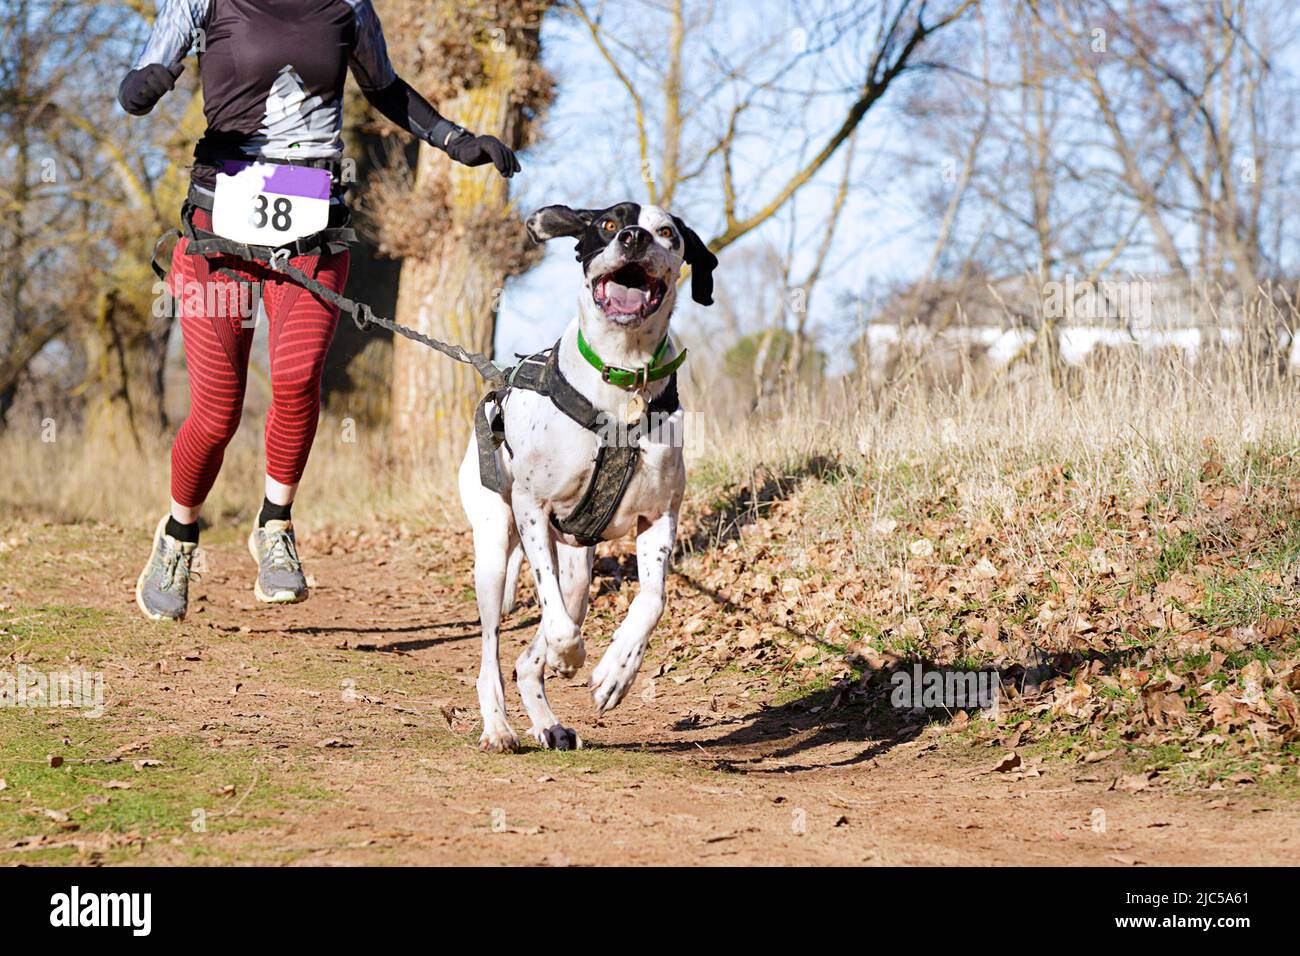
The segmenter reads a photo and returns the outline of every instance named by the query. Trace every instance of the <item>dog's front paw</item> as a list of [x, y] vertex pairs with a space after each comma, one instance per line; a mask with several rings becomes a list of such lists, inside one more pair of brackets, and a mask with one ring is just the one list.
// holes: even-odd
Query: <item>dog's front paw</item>
[[479, 748], [485, 751], [499, 753], [516, 752], [519, 748], [519, 739], [507, 725], [502, 727], [485, 728], [479, 740]]
[[634, 651], [620, 650], [617, 640], [609, 649], [591, 675], [590, 684], [593, 701], [599, 715], [611, 710], [620, 703], [632, 686], [641, 662], [641, 654]]
[[558, 723], [547, 728], [531, 727], [528, 734], [544, 749], [565, 750], [573, 750], [582, 749], [583, 741], [574, 729], [564, 727]]

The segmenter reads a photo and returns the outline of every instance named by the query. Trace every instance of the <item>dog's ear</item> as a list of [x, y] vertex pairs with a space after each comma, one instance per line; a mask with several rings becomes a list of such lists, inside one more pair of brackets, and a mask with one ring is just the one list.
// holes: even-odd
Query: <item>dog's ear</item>
[[582, 235], [599, 210], [582, 209], [576, 210], [563, 205], [551, 205], [539, 209], [529, 216], [525, 224], [532, 241], [539, 243], [558, 237]]
[[718, 264], [718, 260], [697, 233], [692, 229], [679, 217], [673, 215], [673, 220], [684, 241], [684, 261], [691, 266], [691, 292], [693, 300], [699, 304], [708, 306], [713, 304], [713, 272]]

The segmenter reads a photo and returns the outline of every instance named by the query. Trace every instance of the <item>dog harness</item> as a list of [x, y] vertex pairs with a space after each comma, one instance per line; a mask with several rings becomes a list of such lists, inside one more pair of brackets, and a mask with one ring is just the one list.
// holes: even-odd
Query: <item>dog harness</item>
[[[562, 518], [552, 514], [551, 522], [558, 531], [573, 536], [581, 545], [589, 547], [599, 543], [617, 511], [640, 459], [639, 439], [647, 433], [655, 415], [670, 415], [680, 408], [676, 370], [685, 355], [685, 350], [667, 365], [640, 370], [642, 383], [664, 377], [658, 370], [667, 369], [667, 384], [662, 393], [648, 404], [636, 422], [612, 429], [609, 413], [598, 410], [563, 375], [558, 365], [559, 341], [553, 347], [522, 358], [518, 364], [504, 371], [505, 382], [489, 391], [476, 407], [475, 426], [481, 483], [488, 489], [502, 494], [505, 484], [498, 467], [497, 449], [505, 443], [503, 407], [511, 389], [522, 388], [547, 396], [558, 410], [584, 428], [598, 435], [598, 447], [585, 491], [572, 512]], [[590, 363], [599, 368], [606, 383], [619, 373], [635, 375], [636, 371], [596, 365], [589, 347], [581, 351]], [[654, 355], [656, 361], [666, 350], [667, 338]], [[488, 405], [495, 406], [489, 418]], [[611, 442], [611, 432], [618, 438]]]

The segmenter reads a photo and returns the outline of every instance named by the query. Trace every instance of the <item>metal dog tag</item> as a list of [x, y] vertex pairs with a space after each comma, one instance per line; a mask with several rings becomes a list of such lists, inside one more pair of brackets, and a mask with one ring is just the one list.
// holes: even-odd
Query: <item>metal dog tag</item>
[[646, 408], [646, 403], [643, 396], [638, 392], [630, 397], [625, 406], [625, 420], [628, 425], [634, 425], [639, 422]]

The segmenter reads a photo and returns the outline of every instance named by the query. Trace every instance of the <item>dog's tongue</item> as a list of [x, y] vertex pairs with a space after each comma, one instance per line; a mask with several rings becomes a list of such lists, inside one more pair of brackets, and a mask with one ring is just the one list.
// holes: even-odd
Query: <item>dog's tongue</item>
[[639, 312], [648, 302], [650, 293], [648, 289], [624, 286], [612, 280], [607, 280], [604, 291], [608, 311], [613, 311], [623, 314], [633, 314]]

